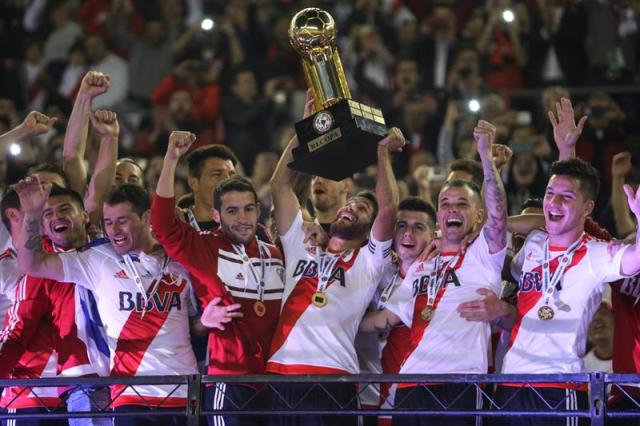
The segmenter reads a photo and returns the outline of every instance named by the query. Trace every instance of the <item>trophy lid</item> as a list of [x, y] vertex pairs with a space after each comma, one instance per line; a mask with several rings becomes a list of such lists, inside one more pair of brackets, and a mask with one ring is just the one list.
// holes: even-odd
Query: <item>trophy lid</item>
[[330, 14], [324, 10], [319, 8], [305, 8], [294, 15], [290, 23], [289, 32], [289, 39], [292, 46], [300, 55], [306, 56], [316, 49], [330, 47], [335, 45], [336, 41], [337, 32], [334, 20]]

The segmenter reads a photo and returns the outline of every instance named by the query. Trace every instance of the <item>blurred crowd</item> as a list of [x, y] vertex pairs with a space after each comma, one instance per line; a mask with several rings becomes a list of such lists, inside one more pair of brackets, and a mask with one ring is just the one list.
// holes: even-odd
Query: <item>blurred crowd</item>
[[[512, 213], [518, 212], [524, 199], [542, 196], [549, 162], [557, 157], [546, 113], [561, 96], [571, 95], [576, 104], [576, 114], [589, 116], [577, 153], [600, 170], [605, 186], [595, 217], [610, 230], [614, 226], [607, 204], [613, 156], [629, 149], [637, 180], [640, 176], [635, 166], [640, 160], [637, 122], [638, 97], [634, 90], [603, 90], [635, 84], [640, 78], [637, 65], [639, 1], [625, 0], [493, 0], [429, 1], [397, 0], [327, 0], [323, 1], [263, 0], [5, 0], [0, 8], [0, 134], [16, 126], [29, 110], [38, 110], [58, 119], [53, 129], [43, 136], [2, 153], [1, 178], [8, 184], [20, 178], [31, 165], [61, 158], [63, 134], [80, 81], [88, 70], [101, 71], [119, 83], [93, 103], [93, 108], [114, 110], [120, 116], [120, 154], [140, 161], [148, 188], [154, 188], [170, 131], [187, 130], [197, 134], [196, 146], [219, 142], [233, 148], [245, 173], [265, 185], [303, 107], [306, 87], [298, 56], [289, 45], [288, 29], [291, 16], [303, 7], [320, 6], [332, 13], [339, 31], [338, 48], [354, 99], [382, 109], [388, 125], [400, 127], [409, 141], [409, 149], [393, 161], [395, 172], [407, 193], [435, 194], [445, 175], [444, 169], [454, 158], [475, 158], [472, 130], [477, 119], [486, 119], [498, 125], [498, 142], [510, 146], [515, 155], [503, 171]], [[90, 170], [99, 151], [95, 134], [86, 149]], [[186, 168], [178, 171], [177, 194], [188, 193]]]

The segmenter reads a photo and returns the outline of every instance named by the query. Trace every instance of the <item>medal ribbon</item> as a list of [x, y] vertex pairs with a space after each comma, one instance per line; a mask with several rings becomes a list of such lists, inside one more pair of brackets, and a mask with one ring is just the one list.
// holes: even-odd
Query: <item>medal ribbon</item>
[[188, 221], [191, 227], [199, 231], [201, 230], [195, 217], [192, 210], [189, 208], [190, 209], [186, 209], [186, 213]]
[[342, 258], [348, 250], [346, 250], [338, 254], [334, 254], [332, 255], [318, 248], [318, 276], [317, 293], [324, 293], [328, 284], [335, 267], [340, 258]]
[[133, 262], [135, 255], [127, 254], [122, 257], [129, 272], [142, 296], [144, 304], [141, 318], [143, 318], [147, 310], [149, 298], [151, 300], [157, 291], [162, 279], [165, 274], [170, 260], [169, 256], [165, 254], [163, 261], [162, 269], [160, 271], [151, 281], [149, 293], [145, 290], [140, 276]]
[[385, 306], [391, 295], [397, 286], [399, 284], [403, 281], [401, 279], [398, 283], [399, 271], [399, 267], [394, 274], [391, 279], [386, 285], [383, 290], [377, 303], [377, 309], [382, 310]]
[[[268, 257], [265, 253], [266, 249], [260, 241], [258, 241], [258, 248], [260, 259], [260, 275], [259, 277], [251, 261], [246, 252], [244, 244], [233, 244], [232, 246], [235, 252], [242, 257], [243, 264], [247, 265], [257, 285], [258, 297], [262, 303], [265, 289], [266, 263], [265, 259]], [[245, 292], [247, 281], [245, 277]]]
[[441, 257], [440, 255], [437, 256], [435, 261], [434, 270], [431, 272], [427, 292], [427, 308], [433, 308], [437, 294], [445, 278], [449, 272], [457, 266], [458, 261], [460, 258], [460, 253], [457, 253], [452, 259], [443, 266], [442, 270], [443, 270], [442, 274], [439, 273], [440, 269]]
[[550, 261], [551, 263], [548, 237], [545, 242], [544, 247], [544, 261], [542, 266], [543, 274], [543, 287], [545, 295], [543, 305], [548, 306], [549, 302], [555, 291], [555, 287], [561, 279], [568, 265], [570, 264], [574, 254], [584, 245], [585, 239], [581, 237], [569, 247], [565, 253], [561, 256], [557, 267], [553, 274], [550, 275]]

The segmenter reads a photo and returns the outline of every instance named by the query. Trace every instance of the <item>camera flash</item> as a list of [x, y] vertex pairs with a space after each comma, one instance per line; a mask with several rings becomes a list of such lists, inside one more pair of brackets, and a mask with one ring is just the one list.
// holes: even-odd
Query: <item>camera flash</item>
[[16, 143], [12, 143], [9, 148], [9, 151], [11, 155], [16, 156], [20, 155], [21, 151], [21, 149], [20, 145]]
[[201, 25], [201, 29], [205, 31], [209, 31], [209, 30], [213, 29], [214, 25], [214, 21], [213, 20], [209, 18], [206, 18], [202, 20]]
[[471, 99], [468, 103], [468, 109], [472, 112], [478, 112], [480, 109], [480, 102], [476, 99]]
[[514, 21], [515, 17], [515, 16], [512, 10], [508, 9], [505, 9], [502, 14], [502, 17], [505, 22], [510, 23]]

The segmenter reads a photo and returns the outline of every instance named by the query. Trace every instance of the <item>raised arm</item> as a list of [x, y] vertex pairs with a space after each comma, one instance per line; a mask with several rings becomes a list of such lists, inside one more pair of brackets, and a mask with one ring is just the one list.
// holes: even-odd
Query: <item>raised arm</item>
[[4, 155], [9, 145], [14, 142], [23, 140], [45, 133], [51, 129], [51, 128], [57, 120], [57, 118], [51, 118], [37, 111], [31, 111], [23, 121], [22, 123], [4, 134], [0, 135], [0, 155]]
[[[637, 274], [640, 270], [640, 233], [636, 228], [636, 235], [635, 244], [626, 250], [623, 255], [621, 267], [621, 271], [623, 275], [630, 276]], [[623, 189], [627, 197], [629, 207], [636, 217], [636, 222], [640, 227], [640, 188], [639, 186], [635, 192], [630, 185], [624, 185]]]
[[86, 189], [86, 180], [87, 172], [84, 159], [88, 134], [89, 116], [93, 98], [107, 91], [110, 84], [110, 77], [100, 72], [93, 71], [89, 71], [83, 78], [68, 121], [66, 132], [64, 137], [63, 154], [63, 169], [68, 178], [71, 183], [71, 188], [83, 196]]
[[175, 186], [175, 172], [180, 158], [187, 152], [191, 145], [195, 142], [196, 138], [195, 134], [187, 131], [173, 131], [170, 135], [166, 154], [164, 160], [163, 165], [156, 189], [156, 194], [161, 197], [167, 198], [171, 198], [175, 196], [174, 188]]
[[484, 235], [488, 244], [490, 253], [496, 253], [503, 249], [506, 245], [506, 230], [507, 220], [506, 195], [503, 184], [498, 171], [494, 163], [492, 155], [492, 148], [495, 138], [496, 128], [490, 123], [480, 120], [474, 131], [474, 137], [477, 143], [477, 148], [482, 164], [484, 175], [484, 196], [487, 220], [483, 229]]
[[397, 183], [391, 165], [391, 153], [401, 151], [406, 142], [404, 137], [400, 129], [393, 127], [389, 132], [386, 137], [379, 142], [377, 148], [377, 172], [375, 194], [379, 209], [372, 227], [372, 234], [374, 238], [380, 241], [390, 240], [393, 236], [393, 232], [397, 213], [397, 208], [399, 200]]
[[51, 184], [41, 184], [37, 177], [28, 177], [18, 183], [14, 187], [20, 199], [20, 204], [23, 215], [22, 223], [17, 238], [14, 242], [17, 252], [18, 264], [20, 272], [35, 277], [52, 279], [58, 281], [64, 281], [64, 272], [62, 262], [57, 254], [46, 253], [43, 246], [41, 228], [41, 220], [43, 208], [48, 198], [51, 188]]
[[[298, 173], [288, 167], [288, 164], [293, 161], [293, 157], [292, 150], [300, 145], [296, 135], [289, 142], [282, 155], [270, 180], [273, 201], [275, 222], [279, 234], [284, 235], [288, 232], [300, 208], [300, 205], [295, 192], [294, 187], [295, 180]], [[303, 117], [306, 118], [313, 114], [313, 105], [314, 99], [310, 90], [308, 90]]]
[[100, 143], [97, 161], [90, 181], [85, 199], [85, 210], [90, 214], [92, 224], [100, 224], [102, 217], [102, 206], [106, 195], [114, 180], [118, 151], [119, 124], [116, 113], [111, 111], [99, 110], [95, 114], [89, 113], [89, 118], [95, 131], [100, 137]]
[[614, 156], [612, 162], [612, 177], [611, 200], [612, 207], [617, 236], [620, 238], [624, 238], [634, 232], [636, 228], [631, 216], [624, 191], [625, 176], [631, 172], [632, 166], [630, 152], [621, 152]]
[[552, 110], [547, 113], [553, 129], [554, 141], [559, 151], [559, 160], [566, 160], [576, 157], [575, 146], [581, 134], [588, 117], [583, 116], [576, 126], [574, 111], [570, 100], [562, 97], [559, 102], [556, 102], [557, 119]]

